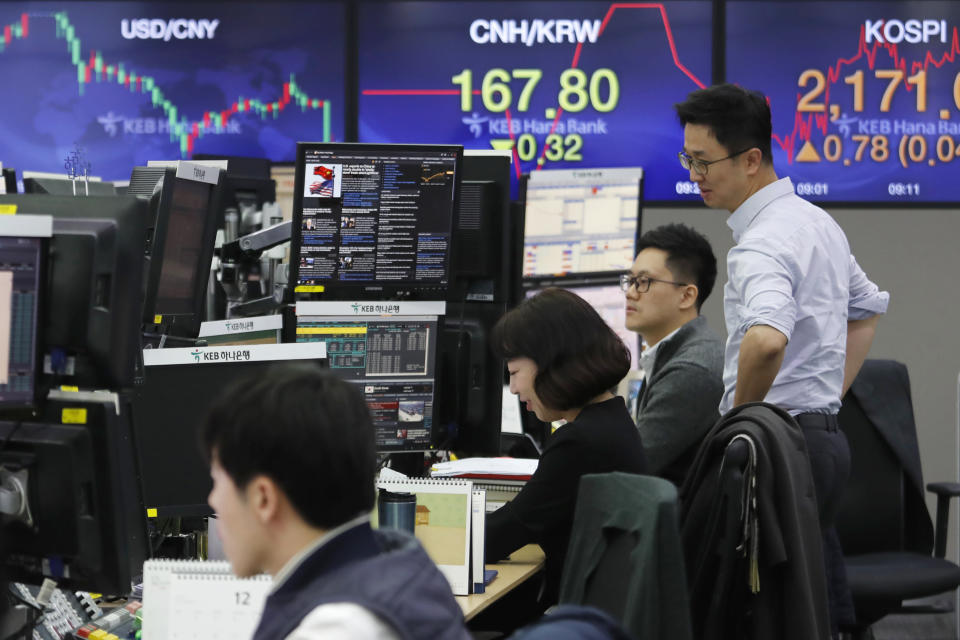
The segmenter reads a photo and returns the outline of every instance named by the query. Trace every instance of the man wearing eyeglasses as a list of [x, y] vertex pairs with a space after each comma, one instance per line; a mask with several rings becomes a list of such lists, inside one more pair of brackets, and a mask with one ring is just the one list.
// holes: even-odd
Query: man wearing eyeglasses
[[[849, 473], [850, 455], [847, 441], [836, 420], [842, 397], [859, 371], [872, 343], [878, 318], [887, 309], [889, 296], [868, 279], [850, 252], [845, 234], [824, 210], [798, 197], [789, 178], [779, 179], [772, 163], [770, 107], [762, 94], [727, 84], [693, 92], [676, 109], [684, 131], [684, 147], [679, 159], [709, 207], [731, 211], [727, 221], [736, 243], [727, 255], [728, 281], [724, 291], [724, 309], [728, 334], [725, 352], [724, 390], [720, 413], [747, 402], [764, 401], [780, 406], [794, 416], [805, 434], [814, 482], [831, 583], [845, 585], [842, 558], [833, 523]], [[843, 585], [830, 591], [831, 616], [834, 629], [839, 618], [844, 619]]]
[[701, 234], [683, 224], [670, 224], [643, 233], [638, 245], [638, 252], [630, 273], [621, 277], [621, 287], [626, 294], [625, 327], [642, 335], [646, 346], [638, 363], [645, 374], [635, 417], [651, 473], [681, 485], [703, 438], [719, 417], [717, 406], [722, 395], [723, 348], [720, 340], [699, 314], [702, 304], [711, 293], [717, 274], [716, 259], [708, 240]]

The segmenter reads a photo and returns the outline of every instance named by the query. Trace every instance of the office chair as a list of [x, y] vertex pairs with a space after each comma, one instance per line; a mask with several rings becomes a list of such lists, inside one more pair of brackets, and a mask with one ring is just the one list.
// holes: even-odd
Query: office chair
[[551, 608], [537, 621], [518, 630], [511, 635], [508, 640], [635, 640], [607, 613], [595, 607], [579, 605], [558, 605]]
[[919, 451], [907, 368], [901, 363], [890, 360], [867, 360], [843, 401], [838, 420], [851, 445], [851, 474], [836, 521], [836, 527], [843, 549], [856, 616], [856, 624], [851, 630], [855, 636], [867, 637], [872, 624], [890, 613], [943, 612], [943, 607], [925, 606], [903, 607], [902, 601], [942, 593], [960, 586], [960, 567], [944, 559], [950, 498], [960, 494], [958, 483], [931, 483], [926, 488], [937, 494], [937, 525], [935, 533], [925, 504]]
[[678, 532], [677, 491], [673, 484], [660, 478], [626, 473], [586, 474], [580, 481], [572, 531], [560, 586], [560, 604], [595, 606], [618, 620], [633, 637], [648, 640], [688, 640], [692, 638], [687, 601], [683, 556]]

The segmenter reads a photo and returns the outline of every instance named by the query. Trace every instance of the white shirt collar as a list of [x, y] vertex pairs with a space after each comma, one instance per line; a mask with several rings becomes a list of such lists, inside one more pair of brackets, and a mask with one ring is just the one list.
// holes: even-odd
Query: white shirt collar
[[655, 363], [656, 355], [661, 346], [673, 338], [684, 325], [682, 325], [663, 338], [654, 345], [648, 347], [641, 352], [640, 359], [640, 366], [644, 373], [645, 380], [650, 381]]
[[739, 242], [742, 234], [750, 225], [756, 217], [765, 207], [778, 198], [794, 193], [794, 187], [790, 178], [785, 177], [767, 185], [759, 190], [744, 201], [727, 219], [727, 225], [731, 228], [735, 242]]
[[326, 532], [309, 545], [302, 549], [289, 559], [273, 579], [273, 584], [270, 592], [272, 593], [279, 589], [290, 576], [303, 562], [308, 556], [332, 539], [349, 529], [370, 521], [370, 514], [363, 514], [336, 527]]

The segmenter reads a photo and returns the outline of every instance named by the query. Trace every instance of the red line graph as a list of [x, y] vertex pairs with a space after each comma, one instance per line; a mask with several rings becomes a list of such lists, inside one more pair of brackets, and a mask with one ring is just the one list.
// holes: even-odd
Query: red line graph
[[[617, 3], [610, 6], [601, 26], [599, 33], [602, 34], [606, 27], [613, 13], [618, 9], [658, 9], [661, 15], [664, 26], [665, 33], [669, 43], [671, 52], [675, 65], [697, 85], [701, 89], [705, 88], [704, 83], [698, 79], [695, 75], [680, 62], [678, 53], [670, 25], [666, 10], [664, 5], [659, 3]], [[578, 62], [576, 56], [574, 62]]]
[[515, 169], [515, 173], [518, 180], [520, 179], [520, 160], [517, 148], [516, 141], [513, 131], [512, 124], [512, 118], [509, 109], [505, 109], [505, 114], [507, 121], [507, 128], [510, 139], [513, 143], [512, 147], [513, 163]]
[[[773, 138], [787, 154], [788, 163], [792, 164], [796, 150], [797, 139], [807, 142], [815, 128], [826, 134], [829, 122], [830, 89], [840, 79], [843, 67], [852, 65], [862, 59], [866, 59], [869, 69], [874, 70], [881, 50], [886, 52], [895, 67], [907, 74], [907, 60], [900, 56], [897, 44], [876, 42], [869, 46], [866, 40], [865, 26], [861, 25], [857, 52], [851, 58], [840, 58], [827, 69], [824, 102], [827, 112], [806, 114], [796, 110], [791, 133], [781, 137], [774, 133]], [[909, 76], [922, 69], [926, 71], [931, 65], [938, 69], [948, 62], [954, 62], [960, 52], [960, 35], [954, 26], [950, 48], [939, 57], [928, 51], [921, 61], [910, 61]], [[904, 83], [908, 92], [913, 88], [910, 83]], [[797, 92], [797, 105], [803, 95]]]
[[[610, 6], [602, 22], [597, 36], [602, 35], [614, 12], [618, 9], [658, 9], [660, 13], [675, 65], [689, 77], [701, 90], [706, 86], [680, 62], [666, 10], [663, 4], [657, 3], [615, 3]], [[580, 42], [576, 46], [571, 68], [577, 68], [584, 43]], [[563, 112], [562, 106], [557, 110], [553, 124], [550, 131], [550, 135], [554, 134]], [[540, 170], [544, 165], [547, 148], [545, 144], [536, 168]]]
[[[362, 95], [460, 95], [460, 90], [452, 89], [449, 90], [445, 89], [405, 90], [364, 90]], [[480, 94], [480, 90], [475, 90], [473, 94]]]
[[[598, 37], [603, 34], [615, 11], [619, 9], [657, 9], [660, 13], [664, 29], [675, 66], [694, 82], [698, 88], [705, 88], [705, 84], [685, 66], [681, 63], [665, 6], [661, 3], [615, 3], [610, 5], [603, 19], [598, 32]], [[460, 90], [436, 89], [414, 90], [382, 90], [370, 89], [361, 91], [362, 95], [420, 96], [427, 95], [460, 95]], [[579, 42], [576, 46], [570, 68], [578, 68], [584, 42]], [[562, 107], [557, 107], [555, 117], [549, 135], [554, 134], [563, 112]], [[512, 118], [508, 108], [505, 113], [510, 139], [516, 142], [512, 129]], [[519, 159], [515, 143], [513, 147], [514, 163], [515, 169], [519, 178]], [[537, 170], [541, 169], [545, 162], [546, 146], [543, 147], [538, 163]], [[473, 95], [480, 95], [480, 90], [472, 90]]]

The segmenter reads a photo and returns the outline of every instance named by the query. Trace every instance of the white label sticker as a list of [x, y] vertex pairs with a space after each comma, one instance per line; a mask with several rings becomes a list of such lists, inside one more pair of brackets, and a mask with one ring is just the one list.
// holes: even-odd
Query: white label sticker
[[301, 316], [415, 316], [419, 315], [434, 316], [444, 315], [446, 311], [446, 303], [442, 301], [305, 301], [296, 303], [296, 315]]
[[218, 182], [220, 173], [218, 169], [198, 163], [182, 161], [178, 163], [176, 177], [216, 185]]
[[144, 366], [227, 363], [261, 361], [304, 360], [321, 359], [326, 358], [326, 342], [298, 343], [217, 347], [172, 348], [168, 349], [143, 349]]
[[204, 337], [262, 331], [282, 329], [283, 319], [281, 315], [264, 316], [202, 322], [198, 337]]

